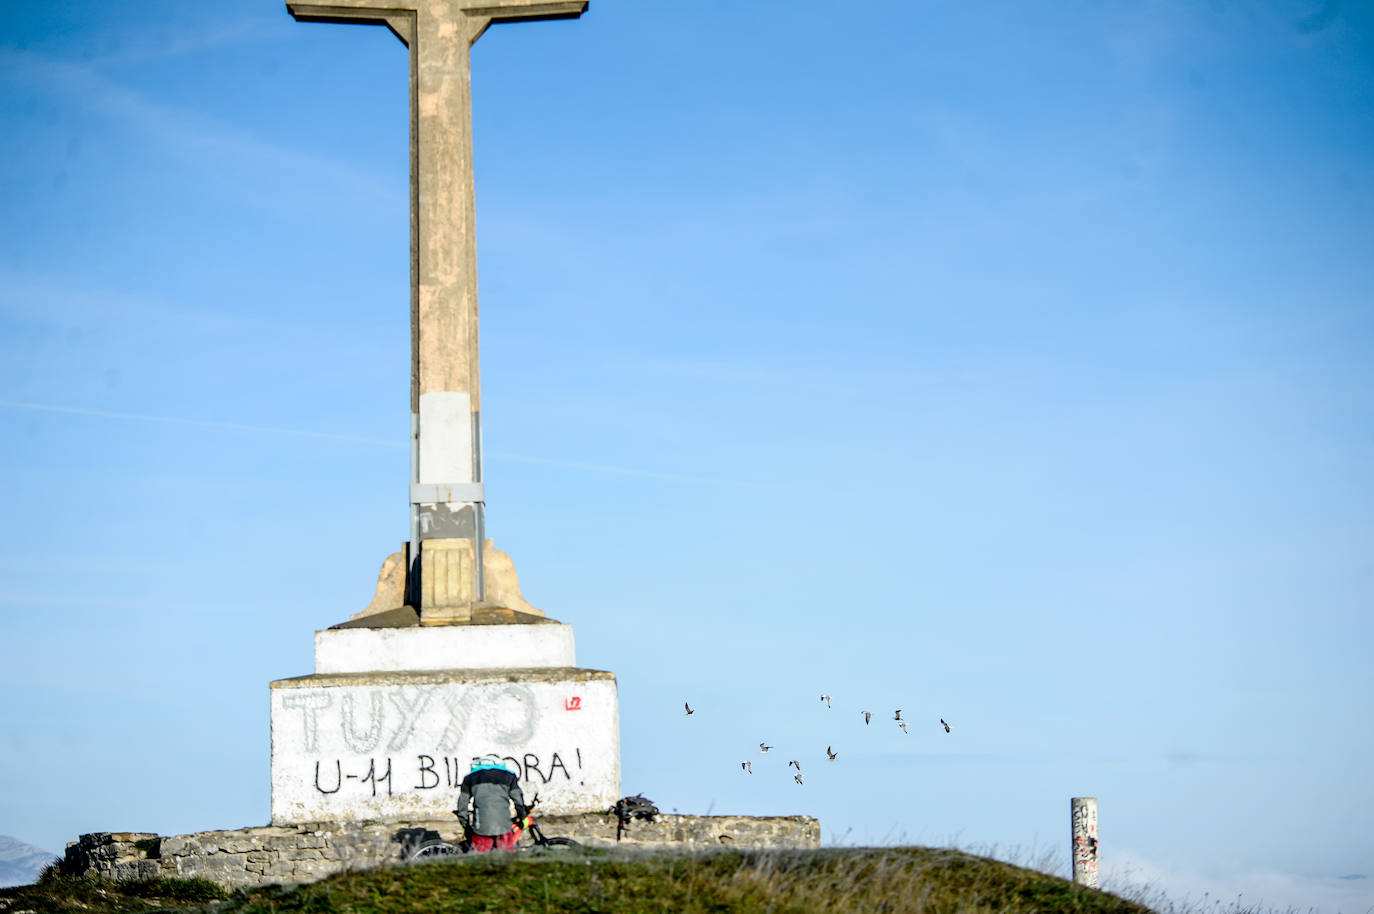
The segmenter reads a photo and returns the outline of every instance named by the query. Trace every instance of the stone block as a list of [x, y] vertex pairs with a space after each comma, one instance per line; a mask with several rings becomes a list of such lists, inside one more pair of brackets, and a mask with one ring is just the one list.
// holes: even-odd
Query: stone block
[[214, 854], [216, 855], [194, 855], [176, 858], [176, 869], [178, 875], [186, 878], [195, 877], [207, 878], [217, 882], [235, 884], [238, 876], [247, 872], [246, 855]]
[[421, 623], [427, 625], [461, 624], [470, 621], [472, 607], [476, 600], [474, 541], [467, 538], [423, 539], [420, 550]]
[[267, 865], [263, 872], [264, 875], [270, 877], [290, 877], [295, 875], [298, 867], [294, 861], [282, 860], [277, 860]]
[[155, 839], [159, 836], [155, 833], [105, 833], [102, 837], [106, 840], [102, 843], [124, 843], [131, 844], [151, 839]]
[[160, 847], [161, 853], [164, 858], [175, 856], [183, 856], [193, 852], [197, 847], [196, 843], [191, 836], [174, 836], [161, 839]]
[[263, 848], [276, 851], [292, 850], [300, 846], [302, 836], [295, 834], [283, 834], [264, 837], [261, 842]]
[[296, 880], [303, 881], [317, 879], [343, 871], [343, 866], [339, 861], [325, 860], [312, 861], [304, 860], [296, 863], [293, 875]]
[[218, 832], [215, 837], [215, 845], [220, 853], [235, 853], [246, 854], [260, 849], [256, 840], [241, 830], [232, 832]]
[[157, 878], [161, 873], [160, 862], [153, 860], [136, 860], [117, 863], [109, 869], [109, 877], [115, 881], [146, 880]]

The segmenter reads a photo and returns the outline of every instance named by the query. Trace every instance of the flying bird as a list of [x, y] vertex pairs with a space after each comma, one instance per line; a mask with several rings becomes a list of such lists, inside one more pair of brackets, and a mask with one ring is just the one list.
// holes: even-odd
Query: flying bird
[[746, 760], [741, 762], [741, 766], [742, 770], [746, 770], [748, 774], [752, 774], [752, 763]]
[[898, 721], [902, 721], [901, 714], [901, 709], [896, 709], [894, 716], [894, 720]]
[[944, 728], [946, 733], [950, 733], [951, 729], [950, 725], [941, 717], [940, 722]]
[[767, 745], [761, 741], [759, 745], [761, 752], [766, 754], [768, 752], [774, 747]]
[[695, 713], [693, 709], [691, 709], [688, 702], [684, 702], [684, 706], [685, 710], [687, 716], [691, 716]]
[[827, 752], [828, 760], [833, 762], [837, 758], [837, 753], [834, 752], [830, 746], [828, 746], [826, 752]]
[[899, 726], [901, 730], [905, 733], [909, 733], [907, 723], [904, 721], [898, 721]]
[[870, 721], [872, 716], [871, 712], [865, 710], [861, 712], [865, 720], [865, 724], [868, 725]]
[[799, 761], [794, 759], [789, 761], [788, 765], [797, 768], [798, 772], [800, 772], [800, 766]]
[[803, 784], [803, 775], [799, 772], [793, 776], [796, 783], [800, 785]]
[[827, 708], [831, 708], [831, 696], [827, 694], [823, 694], [820, 696], [820, 700], [826, 702]]

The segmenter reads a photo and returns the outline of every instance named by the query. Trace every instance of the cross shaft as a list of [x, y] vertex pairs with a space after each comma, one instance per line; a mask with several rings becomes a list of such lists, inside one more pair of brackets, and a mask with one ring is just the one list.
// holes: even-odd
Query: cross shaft
[[579, 17], [587, 8], [587, 0], [332, 0], [328, 3], [288, 2], [287, 9], [296, 20], [387, 25], [409, 49], [411, 184], [412, 461], [411, 506], [412, 586], [409, 597], [427, 623], [465, 621], [484, 598], [483, 561], [485, 496], [482, 488], [477, 271], [470, 86], [470, 47], [492, 23]]

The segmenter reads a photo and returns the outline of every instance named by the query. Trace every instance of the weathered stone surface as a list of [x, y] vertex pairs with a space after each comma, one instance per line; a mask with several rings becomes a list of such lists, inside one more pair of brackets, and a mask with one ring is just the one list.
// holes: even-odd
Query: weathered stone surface
[[[202, 877], [232, 888], [275, 882], [292, 883], [311, 881], [349, 868], [372, 867], [400, 863], [401, 848], [394, 835], [403, 826], [435, 829], [445, 840], [456, 841], [462, 837], [455, 819], [383, 824], [378, 822], [312, 823], [294, 827], [273, 826], [167, 837], [145, 834], [91, 834], [69, 844], [60, 868], [67, 874], [97, 876], [117, 880], [148, 879], [158, 877]], [[605, 814], [540, 817], [545, 834], [567, 836], [587, 846], [651, 849], [688, 848], [726, 845], [749, 848], [808, 848], [820, 846], [820, 822], [806, 816], [762, 817], [664, 815], [651, 822], [636, 820], [617, 837], [617, 820]], [[162, 857], [149, 857], [144, 849], [161, 844]]]
[[515, 567], [508, 553], [495, 547], [492, 539], [486, 539], [483, 558], [485, 597], [485, 603], [521, 612], [542, 616], [546, 614], [528, 603], [521, 594]]
[[154, 861], [142, 861], [132, 864], [125, 864], [120, 867], [120, 874], [115, 878], [142, 881], [158, 878], [161, 869]]
[[[487, 607], [501, 608], [535, 616], [545, 616], [544, 612], [530, 604], [521, 593], [514, 563], [508, 553], [496, 547], [492, 539], [485, 539], [483, 551], [483, 565], [485, 598], [482, 602]], [[386, 557], [380, 569], [373, 599], [367, 607], [350, 617], [350, 624], [391, 615], [406, 606], [406, 561], [404, 552], [396, 552]], [[430, 614], [431, 625], [435, 616]]]
[[161, 839], [161, 851], [164, 858], [183, 855], [194, 852], [197, 847], [189, 836], [176, 836]]
[[301, 836], [288, 834], [284, 835], [274, 835], [265, 837], [262, 841], [262, 845], [266, 848], [277, 850], [285, 850], [294, 849], [300, 847], [300, 840]]
[[319, 861], [303, 861], [297, 864], [293, 872], [293, 881], [297, 882], [310, 881], [328, 876], [342, 871], [345, 867], [340, 861], [334, 860], [329, 861], [321, 860]]
[[451, 537], [422, 540], [420, 554], [421, 622], [425, 625], [463, 624], [470, 620], [476, 590], [474, 544], [470, 539]]
[[406, 571], [403, 553], [397, 552], [388, 556], [384, 561], [379, 572], [376, 588], [372, 601], [365, 609], [349, 617], [353, 620], [402, 607], [405, 603], [405, 593]]
[[153, 839], [159, 837], [154, 833], [112, 833], [108, 835], [110, 843], [135, 843], [141, 841]]
[[807, 816], [762, 817], [666, 815], [657, 817], [652, 823], [637, 819], [617, 834], [617, 821], [611, 816], [546, 816], [541, 821], [548, 834], [563, 834], [589, 846], [619, 847], [707, 846], [725, 844], [737, 847], [760, 848], [803, 848], [820, 846], [820, 822]]

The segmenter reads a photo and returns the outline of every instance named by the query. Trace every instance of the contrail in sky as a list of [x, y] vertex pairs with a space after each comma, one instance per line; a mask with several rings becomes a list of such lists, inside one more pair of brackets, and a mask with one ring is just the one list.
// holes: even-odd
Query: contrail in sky
[[700, 477], [601, 465], [580, 463], [553, 459], [511, 454], [502, 452], [485, 452], [484, 457], [515, 462], [548, 465], [566, 468], [673, 481], [716, 484], [716, 480]]
[[[47, 404], [0, 400], [0, 408], [79, 415], [107, 418], [283, 435], [393, 447], [405, 447], [405, 441], [278, 427], [121, 412]], [[636, 477], [695, 483], [715, 483], [707, 478], [603, 465], [583, 463], [499, 452], [489, 452], [484, 456], [493, 459]]]
[[0, 400], [0, 407], [91, 416], [99, 417], [233, 430], [258, 432], [400, 447], [404, 446], [404, 442], [333, 433], [205, 420], [97, 410], [84, 408]]

